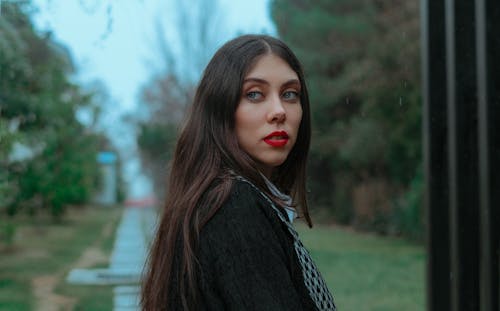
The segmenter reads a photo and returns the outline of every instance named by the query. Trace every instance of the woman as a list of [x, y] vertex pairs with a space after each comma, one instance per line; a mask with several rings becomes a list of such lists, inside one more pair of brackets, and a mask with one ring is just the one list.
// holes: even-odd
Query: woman
[[[307, 207], [305, 180], [306, 161], [310, 142], [310, 117], [308, 93], [300, 64], [289, 48], [278, 39], [261, 35], [245, 35], [232, 40], [219, 49], [205, 69], [186, 123], [180, 134], [172, 163], [164, 212], [150, 253], [149, 264], [142, 291], [142, 310], [335, 310], [333, 299], [309, 255], [300, 241], [291, 223], [298, 213], [312, 227]], [[300, 212], [295, 211], [295, 206], [300, 206]]]

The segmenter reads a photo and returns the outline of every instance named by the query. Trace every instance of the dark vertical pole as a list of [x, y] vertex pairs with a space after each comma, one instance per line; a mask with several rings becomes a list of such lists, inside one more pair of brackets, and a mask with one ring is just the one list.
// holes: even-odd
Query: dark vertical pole
[[490, 231], [491, 225], [489, 217], [489, 193], [491, 189], [489, 187], [489, 148], [488, 141], [489, 137], [488, 128], [488, 88], [487, 81], [488, 81], [486, 44], [486, 14], [485, 1], [481, 0], [476, 0], [477, 39], [477, 61], [478, 65], [477, 69], [478, 107], [479, 139], [479, 173], [480, 195], [480, 218], [481, 238], [480, 275], [480, 285], [483, 290], [480, 293], [480, 303], [483, 308], [491, 309], [491, 280], [493, 276], [491, 274], [491, 259], [490, 249], [487, 247], [490, 243], [491, 233]]
[[476, 311], [500, 311], [499, 277], [500, 245], [500, 0], [421, 0], [422, 24], [422, 43], [424, 110], [424, 156], [426, 175], [426, 198], [428, 249], [428, 310]]
[[448, 96], [447, 100], [449, 130], [448, 134], [449, 144], [449, 155], [450, 215], [451, 259], [451, 310], [479, 310], [479, 222], [478, 205], [479, 199], [478, 188], [478, 154], [477, 149], [478, 141], [477, 104], [476, 53], [475, 10], [474, 1], [452, 0], [446, 0], [447, 86]]
[[487, 256], [491, 256], [491, 269], [492, 277], [490, 290], [492, 310], [500, 310], [500, 190], [500, 94], [500, 4], [497, 0], [487, 0], [487, 35], [488, 83], [488, 121], [489, 137], [488, 142], [489, 148], [488, 152], [490, 161], [489, 164], [489, 206], [488, 205], [490, 224], [490, 243], [483, 246], [492, 250]]
[[450, 302], [449, 279], [450, 275], [449, 254], [449, 223], [447, 137], [446, 76], [445, 39], [445, 10], [444, 1], [424, 0], [421, 3], [422, 32], [422, 59], [424, 111], [423, 126], [426, 197], [425, 198], [427, 230], [427, 248], [428, 252], [427, 263], [427, 303], [429, 311], [450, 310]]
[[498, 190], [500, 186], [498, 174], [500, 167], [498, 163], [500, 156], [500, 105], [500, 81], [499, 77], [500, 63], [498, 59], [500, 54], [500, 39], [498, 33], [500, 29], [500, 7], [493, 4], [494, 0], [476, 0], [477, 39], [478, 85], [479, 136], [480, 190], [480, 226], [481, 230], [480, 273], [480, 298], [481, 310], [500, 310], [499, 295], [499, 227], [500, 223], [498, 210], [500, 205]]
[[487, 38], [487, 70], [488, 94], [487, 107], [488, 125], [489, 167], [489, 190], [488, 197], [489, 203], [487, 208], [489, 213], [486, 217], [490, 219], [489, 238], [489, 243], [483, 244], [485, 249], [491, 250], [486, 255], [491, 257], [491, 268], [489, 272], [492, 276], [490, 280], [490, 285], [489, 290], [492, 310], [500, 310], [500, 200], [500, 92], [500, 3], [496, 0], [488, 0], [486, 7], [486, 15], [487, 24], [486, 28]]

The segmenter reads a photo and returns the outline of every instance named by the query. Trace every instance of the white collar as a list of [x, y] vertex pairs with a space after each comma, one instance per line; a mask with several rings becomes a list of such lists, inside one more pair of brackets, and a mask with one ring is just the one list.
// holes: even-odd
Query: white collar
[[264, 179], [271, 193], [285, 203], [284, 207], [290, 222], [292, 223], [295, 218], [297, 218], [298, 215], [296, 211], [292, 206], [292, 199], [290, 196], [283, 193], [270, 181], [262, 174], [262, 176]]

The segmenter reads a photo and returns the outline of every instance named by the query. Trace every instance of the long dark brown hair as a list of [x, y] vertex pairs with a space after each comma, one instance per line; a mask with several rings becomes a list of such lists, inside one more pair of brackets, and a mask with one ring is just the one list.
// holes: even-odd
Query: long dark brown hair
[[[273, 170], [272, 182], [281, 190], [292, 195], [294, 201], [300, 208], [300, 214], [311, 227], [306, 198], [306, 163], [310, 142], [311, 133], [309, 99], [301, 65], [295, 55], [281, 40], [265, 35], [244, 35], [229, 41], [217, 51], [207, 66], [203, 74], [187, 119], [178, 139], [171, 166], [165, 205], [151, 250], [142, 290], [142, 309], [147, 311], [168, 310], [171, 298], [182, 303], [184, 309], [193, 309], [198, 302], [196, 247], [200, 231], [221, 206], [228, 197], [233, 181], [231, 174], [243, 176], [272, 197], [267, 188], [254, 160], [239, 147], [235, 132], [235, 112], [242, 95], [243, 80], [259, 57], [271, 53], [283, 59], [297, 74], [301, 85], [300, 100], [303, 112], [296, 142], [285, 162]], [[172, 288], [176, 288], [177, 298], [170, 295]]]

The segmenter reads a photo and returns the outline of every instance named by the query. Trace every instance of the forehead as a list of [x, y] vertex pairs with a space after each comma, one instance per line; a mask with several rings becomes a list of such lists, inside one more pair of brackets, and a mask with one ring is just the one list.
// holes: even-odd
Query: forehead
[[265, 54], [257, 59], [248, 72], [245, 78], [275, 79], [279, 80], [283, 80], [298, 79], [298, 75], [290, 66], [287, 62], [280, 57], [273, 54]]

